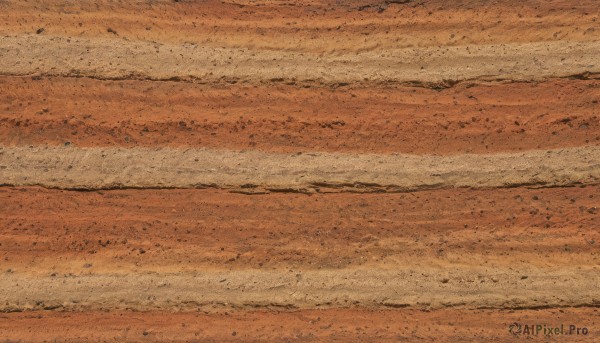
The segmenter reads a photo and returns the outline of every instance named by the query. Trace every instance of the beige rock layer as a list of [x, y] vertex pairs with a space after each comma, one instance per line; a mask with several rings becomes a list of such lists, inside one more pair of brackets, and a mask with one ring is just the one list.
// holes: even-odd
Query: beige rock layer
[[44, 277], [5, 273], [0, 280], [0, 311], [10, 311], [65, 308], [73, 310], [124, 309], [144, 310], [161, 309], [188, 310], [251, 307], [327, 308], [332, 307], [404, 307], [435, 308], [456, 306], [474, 308], [520, 308], [600, 305], [600, 298], [596, 287], [600, 281], [600, 273], [597, 268], [539, 269], [521, 265], [506, 269], [466, 268], [423, 269], [406, 267], [394, 270], [371, 269], [301, 270], [274, 270], [210, 271], [194, 274], [169, 274], [83, 275], [79, 276], [59, 275]]
[[258, 83], [270, 80], [279, 80], [288, 82], [338, 84], [357, 82], [389, 82], [437, 84], [472, 79], [484, 79], [541, 80], [552, 77], [563, 77], [579, 74], [600, 72], [597, 56], [600, 55], [600, 41], [571, 42], [567, 41], [485, 45], [471, 45], [444, 47], [391, 48], [384, 51], [366, 51], [334, 54], [237, 48], [210, 47], [193, 44], [162, 44], [140, 41], [100, 38], [92, 39], [37, 35], [19, 35], [0, 37], [0, 75], [13, 75], [85, 76], [104, 79], [136, 78], [158, 80], [176, 79], [203, 82], [225, 81]]
[[71, 189], [132, 188], [201, 188], [210, 187], [240, 189], [247, 191], [281, 190], [316, 191], [329, 189], [363, 191], [405, 191], [423, 189], [455, 187], [506, 187], [522, 185], [562, 186], [580, 183], [596, 183], [600, 178], [600, 146], [585, 147], [517, 153], [445, 156], [324, 153], [289, 154], [254, 151], [232, 151], [203, 149], [99, 148], [55, 147], [0, 147], [0, 183], [8, 185], [39, 185], [48, 187]]

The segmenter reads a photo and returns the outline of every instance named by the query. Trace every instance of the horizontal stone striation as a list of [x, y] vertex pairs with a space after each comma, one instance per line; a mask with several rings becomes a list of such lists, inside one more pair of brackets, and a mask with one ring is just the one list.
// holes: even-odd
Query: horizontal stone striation
[[562, 77], [600, 72], [600, 65], [596, 57], [600, 54], [600, 41], [571, 42], [567, 41], [523, 43], [514, 44], [454, 46], [442, 48], [437, 47], [391, 48], [384, 52], [370, 51], [336, 54], [264, 50], [245, 48], [224, 48], [193, 45], [179, 45], [165, 44], [157, 48], [155, 44], [148, 42], [101, 38], [92, 39], [37, 35], [0, 36], [0, 75], [27, 75], [84, 76], [102, 79], [136, 79], [197, 81], [206, 83], [222, 81], [258, 83], [271, 80], [332, 84], [363, 82], [390, 82], [452, 85], [456, 81], [477, 79], [488, 80], [506, 79], [528, 81], [537, 81], [554, 77]]
[[543, 151], [533, 150], [519, 153], [443, 156], [393, 154], [389, 155], [328, 153], [265, 153], [257, 151], [229, 151], [204, 149], [94, 148], [56, 147], [0, 147], [0, 183], [7, 185], [38, 185], [55, 188], [74, 189], [145, 188], [226, 188], [250, 192], [275, 191], [317, 191], [322, 190], [385, 191], [410, 191], [422, 189], [457, 187], [511, 187], [523, 185], [546, 186], [566, 186], [584, 183], [596, 183], [600, 178], [600, 146], [593, 146]]
[[60, 308], [71, 310], [127, 309], [140, 310], [167, 309], [184, 310], [213, 309], [225, 306], [234, 308], [255, 307], [305, 308], [356, 307], [395, 307], [440, 308], [444, 307], [499, 308], [509, 309], [547, 307], [600, 306], [596, 286], [600, 281], [600, 271], [591, 268], [543, 269], [524, 267], [517, 271], [509, 269], [489, 269], [470, 266], [464, 270], [458, 267], [439, 269], [431, 267], [413, 270], [406, 268], [393, 270], [371, 269], [349, 269], [298, 271], [284, 270], [266, 271], [247, 269], [239, 271], [209, 271], [192, 274], [150, 274], [130, 273], [126, 275], [94, 275], [39, 277], [15, 274], [5, 275], [0, 281], [0, 286], [4, 291], [0, 296], [0, 311], [55, 309]]

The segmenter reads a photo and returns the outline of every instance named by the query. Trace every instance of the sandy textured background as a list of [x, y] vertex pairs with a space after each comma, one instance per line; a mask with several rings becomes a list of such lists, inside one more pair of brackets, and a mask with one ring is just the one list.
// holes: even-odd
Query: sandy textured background
[[599, 333], [600, 147], [600, 18], [597, 0], [501, 1], [465, 0], [353, 1], [29, 1], [0, 0], [0, 290], [0, 341], [335, 341], [511, 341], [510, 323], [586, 326], [590, 335], [567, 338], [595, 342]]

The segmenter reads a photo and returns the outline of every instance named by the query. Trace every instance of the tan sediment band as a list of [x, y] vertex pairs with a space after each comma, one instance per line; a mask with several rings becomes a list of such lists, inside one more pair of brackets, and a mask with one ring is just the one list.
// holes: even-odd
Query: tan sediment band
[[71, 310], [125, 309], [142, 310], [170, 309], [175, 310], [205, 310], [227, 308], [280, 307], [284, 308], [395, 307], [438, 308], [444, 307], [497, 308], [509, 309], [547, 307], [600, 306], [597, 289], [600, 273], [595, 268], [537, 269], [521, 265], [507, 269], [472, 267], [410, 269], [408, 266], [393, 270], [369, 269], [313, 270], [247, 270], [233, 271], [221, 270], [196, 273], [158, 274], [131, 273], [124, 275], [57, 275], [44, 277], [5, 273], [0, 281], [0, 311], [9, 312], [14, 311], [64, 308]]
[[238, 189], [250, 192], [269, 190], [274, 191], [311, 191], [328, 190], [373, 191], [407, 191], [423, 189], [458, 187], [507, 187], [523, 185], [563, 186], [581, 183], [596, 183], [600, 178], [600, 146], [503, 154], [442, 156], [353, 154], [333, 153], [305, 153], [289, 154], [254, 151], [231, 151], [200, 149], [186, 149], [39, 147], [0, 147], [0, 185], [37, 185], [54, 188], [77, 189], [134, 188], [204, 188], [208, 187]]
[[327, 84], [342, 84], [356, 82], [390, 82], [435, 84], [474, 79], [491, 80], [503, 79], [522, 80], [540, 80], [552, 77], [562, 77], [586, 73], [599, 73], [600, 67], [597, 57], [600, 53], [600, 41], [571, 42], [567, 41], [488, 45], [472, 45], [444, 47], [420, 47], [347, 53], [327, 54], [304, 52], [262, 50], [247, 48], [223, 48], [202, 46], [194, 44], [175, 45], [117, 39], [96, 38], [96, 39], [57, 37], [41, 35], [21, 35], [0, 37], [0, 75], [29, 75], [84, 76], [105, 79], [119, 79], [186, 80], [204, 82], [224, 81], [259, 83], [263, 81], [276, 80], [292, 82], [315, 82]]

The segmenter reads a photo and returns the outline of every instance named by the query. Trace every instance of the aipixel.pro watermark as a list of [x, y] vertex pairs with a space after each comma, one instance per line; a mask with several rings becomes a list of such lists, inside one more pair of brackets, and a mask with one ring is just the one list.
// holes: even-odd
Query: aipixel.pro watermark
[[509, 325], [509, 332], [515, 336], [549, 336], [572, 335], [588, 336], [590, 332], [588, 328], [572, 324], [565, 325], [564, 323], [556, 326], [545, 324], [523, 324], [516, 322]]

